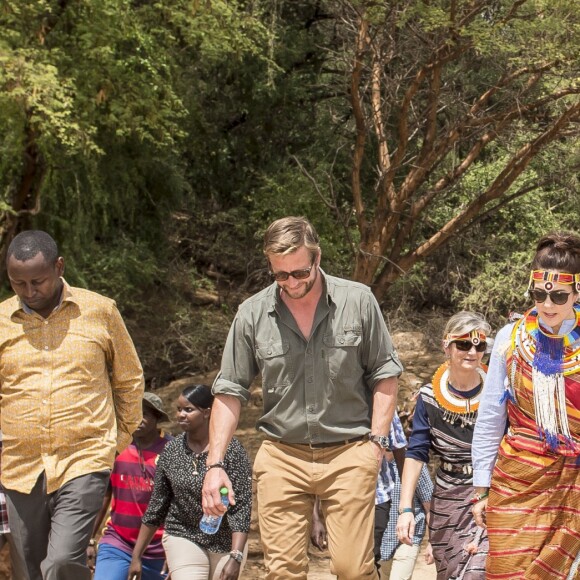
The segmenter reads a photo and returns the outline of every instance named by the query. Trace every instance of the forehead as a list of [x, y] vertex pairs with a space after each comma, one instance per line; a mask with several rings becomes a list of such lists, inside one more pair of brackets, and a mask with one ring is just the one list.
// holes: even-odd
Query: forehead
[[303, 246], [294, 252], [286, 255], [272, 254], [268, 256], [272, 270], [276, 272], [279, 271], [285, 271], [289, 272], [293, 270], [309, 268], [311, 264], [311, 255], [308, 249], [304, 246]]
[[193, 407], [192, 403], [186, 398], [182, 395], [180, 395], [177, 400], [176, 404], [181, 407]]
[[25, 261], [18, 261], [14, 256], [10, 256], [7, 262], [7, 270], [8, 274], [11, 279], [33, 279], [47, 276], [54, 272], [54, 266], [49, 263], [40, 251], [35, 257]]

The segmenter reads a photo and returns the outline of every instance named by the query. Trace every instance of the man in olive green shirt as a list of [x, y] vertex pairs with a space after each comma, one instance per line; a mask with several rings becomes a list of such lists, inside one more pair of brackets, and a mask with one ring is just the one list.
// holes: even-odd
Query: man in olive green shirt
[[326, 520], [333, 573], [343, 580], [378, 579], [373, 557], [373, 515], [376, 478], [396, 403], [397, 379], [402, 370], [377, 302], [367, 286], [325, 274], [320, 268], [321, 253], [316, 232], [305, 218], [287, 217], [272, 223], [265, 234], [264, 249], [275, 283], [242, 304], [233, 323], [224, 350], [221, 370], [212, 388], [216, 397], [212, 411], [208, 465], [202, 497], [205, 513], [222, 514], [223, 508], [219, 498], [219, 487], [232, 488], [221, 462], [238, 422], [242, 402], [248, 402], [251, 383], [260, 372], [262, 376], [264, 411], [256, 427], [267, 436], [256, 457], [254, 470], [257, 482], [259, 522], [267, 572], [266, 579], [307, 578], [307, 538], [315, 495], [319, 496]]

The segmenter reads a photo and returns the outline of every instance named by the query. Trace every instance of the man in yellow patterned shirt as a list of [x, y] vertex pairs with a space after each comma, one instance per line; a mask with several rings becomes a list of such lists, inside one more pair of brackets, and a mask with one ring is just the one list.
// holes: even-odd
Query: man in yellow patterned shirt
[[131, 441], [131, 435], [141, 422], [143, 386], [143, 372], [132, 341], [113, 300], [83, 289], [70, 287], [63, 278], [64, 262], [53, 239], [43, 231], [25, 231], [15, 237], [7, 251], [7, 272], [15, 296], [0, 303], [0, 418], [3, 440], [1, 481], [6, 490], [9, 519], [16, 546], [26, 563], [29, 580], [89, 580], [91, 574], [84, 561], [95, 518], [101, 505], [116, 452], [122, 451]]

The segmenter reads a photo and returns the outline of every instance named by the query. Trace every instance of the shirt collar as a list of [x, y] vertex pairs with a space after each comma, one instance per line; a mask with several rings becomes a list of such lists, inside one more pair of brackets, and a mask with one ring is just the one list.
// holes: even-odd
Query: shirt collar
[[[276, 311], [276, 307], [282, 303], [282, 300], [280, 294], [280, 289], [277, 283], [274, 281], [267, 289], [266, 299], [268, 304], [267, 309], [268, 314]], [[333, 301], [333, 297], [335, 290], [335, 286], [330, 277], [327, 276], [323, 270], [319, 266], [319, 273], [321, 274], [323, 283], [322, 295], [326, 297], [326, 301], [329, 305]]]
[[[63, 303], [67, 301], [76, 302], [73, 289], [69, 286], [65, 279], [61, 277], [63, 284], [60, 299], [58, 304], [53, 311], [53, 312], [59, 309]], [[19, 310], [23, 310], [27, 314], [33, 315], [35, 311], [27, 306], [19, 297], [16, 303], [12, 315]]]

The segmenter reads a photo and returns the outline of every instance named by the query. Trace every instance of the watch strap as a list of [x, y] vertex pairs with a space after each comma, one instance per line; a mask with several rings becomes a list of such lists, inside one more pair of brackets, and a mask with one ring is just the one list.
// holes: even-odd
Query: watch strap
[[398, 512], [400, 516], [401, 515], [405, 513], [414, 513], [414, 512], [413, 508], [407, 507], [403, 507], [405, 508], [399, 508]]

